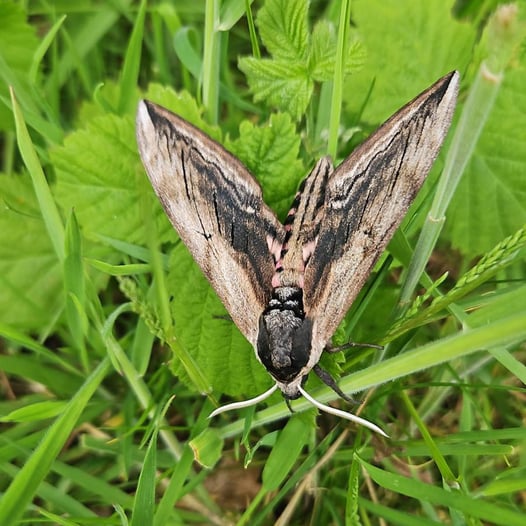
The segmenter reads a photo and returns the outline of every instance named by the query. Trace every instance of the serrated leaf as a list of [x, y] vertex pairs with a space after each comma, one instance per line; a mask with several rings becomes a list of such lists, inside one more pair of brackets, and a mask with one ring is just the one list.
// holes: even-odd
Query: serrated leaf
[[[175, 323], [175, 333], [179, 343], [188, 351], [216, 391], [233, 396], [254, 396], [269, 388], [271, 382], [270, 377], [255, 357], [254, 351], [231, 320], [227, 316], [225, 309], [184, 246], [179, 243], [172, 252], [170, 262], [170, 269], [167, 279], [167, 285], [174, 298], [171, 303], [172, 313]], [[187, 377], [180, 363], [175, 359], [173, 363], [174, 370], [186, 382]]]
[[[333, 25], [326, 21], [320, 21], [315, 25], [312, 33], [310, 54], [309, 57], [310, 72], [313, 79], [320, 82], [332, 80], [334, 75], [336, 51], [336, 33]], [[349, 36], [345, 48], [346, 53], [344, 66], [346, 75], [351, 74], [361, 68], [365, 60], [366, 53], [362, 44], [354, 37]]]
[[[54, 149], [49, 153], [56, 172], [56, 183], [55, 194], [58, 202], [64, 211], [68, 211], [74, 208], [80, 225], [85, 235], [97, 234], [125, 240], [130, 243], [145, 244], [144, 222], [141, 216], [141, 202], [148, 191], [153, 194], [150, 202], [154, 203], [153, 193], [141, 166], [136, 146], [133, 120], [129, 117], [117, 117], [112, 114], [91, 120], [86, 129], [81, 129], [71, 134], [65, 141], [63, 146]], [[158, 205], [154, 212], [164, 234], [173, 239], [172, 230]]]
[[309, 2], [304, 0], [267, 0], [259, 12], [257, 18], [257, 24], [263, 43], [269, 52], [274, 58], [289, 61], [296, 61], [306, 57], [308, 48], [308, 14]]
[[257, 59], [250, 57], [240, 58], [238, 65], [246, 76], [256, 101], [264, 100], [270, 105], [287, 112], [296, 119], [300, 118], [306, 109], [313, 91], [313, 81], [309, 76], [305, 65], [301, 63], [267, 59]]
[[1, 322], [21, 330], [41, 330], [57, 317], [64, 304], [61, 268], [41, 217], [29, 177], [0, 175], [0, 198], [3, 203], [0, 212], [0, 316]]
[[227, 143], [227, 148], [240, 158], [250, 171], [260, 182], [264, 189], [264, 200], [279, 213], [287, 213], [291, 200], [301, 178], [305, 175], [303, 165], [298, 158], [300, 142], [295, 126], [288, 114], [272, 114], [268, 124], [263, 126], [256, 126], [248, 121], [243, 121], [240, 126], [239, 138]]
[[367, 62], [364, 68], [348, 80], [348, 87], [344, 91], [344, 100], [352, 113], [359, 113], [373, 84], [374, 88], [362, 115], [362, 120], [376, 124], [382, 122], [410, 99], [442, 75], [454, 69], [465, 70], [465, 65], [469, 62], [476, 37], [476, 29], [471, 25], [455, 20], [452, 15], [453, 0], [432, 0], [416, 3], [412, 0], [388, 0], [380, 2], [353, 2], [353, 19], [367, 52]]
[[445, 234], [459, 250], [472, 257], [488, 251], [503, 238], [514, 232], [526, 222], [526, 149], [526, 99], [523, 94], [526, 83], [526, 74], [522, 68], [507, 73], [495, 103], [494, 108], [488, 119], [448, 210]]
[[214, 140], [221, 142], [222, 134], [221, 129], [217, 126], [211, 125], [203, 119], [202, 114], [203, 112], [192, 95], [186, 91], [177, 92], [170, 88], [157, 84], [151, 84], [143, 97], [154, 102], [166, 108], [180, 116], [209, 135]]
[[336, 33], [333, 25], [327, 21], [320, 21], [314, 27], [312, 33], [310, 54], [309, 59], [311, 72], [314, 78], [319, 81], [331, 80], [334, 74], [335, 57], [336, 47]]

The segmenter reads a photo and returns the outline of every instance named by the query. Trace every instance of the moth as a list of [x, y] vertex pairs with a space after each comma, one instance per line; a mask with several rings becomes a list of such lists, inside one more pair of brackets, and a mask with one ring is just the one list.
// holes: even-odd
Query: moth
[[138, 148], [149, 179], [170, 221], [220, 298], [235, 324], [254, 348], [256, 356], [274, 379], [273, 387], [254, 399], [227, 405], [211, 414], [259, 403], [279, 388], [287, 401], [303, 396], [320, 409], [346, 418], [384, 434], [379, 427], [355, 415], [324, 405], [312, 398], [303, 387], [311, 370], [339, 394], [347, 398], [318, 363], [332, 336], [402, 220], [431, 168], [449, 128], [457, 98], [459, 74], [452, 71], [408, 103], [390, 118], [335, 169], [329, 157], [320, 159], [302, 183], [283, 225], [263, 200], [261, 187], [241, 162], [204, 133], [167, 109], [145, 100], [139, 103], [136, 122]]

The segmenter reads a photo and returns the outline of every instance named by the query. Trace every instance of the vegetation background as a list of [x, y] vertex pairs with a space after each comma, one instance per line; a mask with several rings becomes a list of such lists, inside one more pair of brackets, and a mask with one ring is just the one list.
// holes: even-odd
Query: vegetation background
[[[526, 134], [525, 3], [521, 2], [429, 0], [334, 1], [271, 0], [81, 1], [1, 1], [0, 6], [0, 126], [1, 134], [0, 215], [0, 523], [81, 525], [278, 524], [523, 525], [526, 496], [525, 367], [526, 314], [525, 253], [526, 229]], [[383, 352], [354, 348], [323, 360], [347, 393], [362, 391], [358, 410], [389, 432], [389, 440], [317, 412], [299, 399], [291, 416], [278, 394], [267, 405], [207, 419], [220, 400], [249, 398], [262, 392], [271, 381], [211, 290], [162, 213], [141, 167], [134, 136], [134, 114], [139, 98], [151, 98], [196, 124], [238, 156], [261, 181], [267, 202], [283, 217], [298, 185], [318, 157], [327, 153], [340, 161], [395, 110], [453, 68], [461, 71], [461, 93], [452, 130], [428, 183], [333, 340], [383, 343]], [[308, 389], [323, 402], [333, 401], [335, 394], [312, 378]]]

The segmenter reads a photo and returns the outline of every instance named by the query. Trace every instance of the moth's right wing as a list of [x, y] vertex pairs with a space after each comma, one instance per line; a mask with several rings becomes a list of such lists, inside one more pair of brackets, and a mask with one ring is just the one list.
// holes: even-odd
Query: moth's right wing
[[374, 265], [402, 220], [432, 166], [449, 128], [456, 101], [459, 81], [458, 73], [454, 72], [441, 79], [397, 112], [359, 147], [330, 175], [324, 195], [325, 203], [317, 219], [319, 223], [315, 248], [305, 270], [304, 285], [304, 302], [306, 314], [313, 320], [313, 347], [320, 350], [331, 337], [365, 282]]
[[275, 270], [274, 258], [279, 257], [284, 236], [284, 228], [263, 201], [261, 188], [241, 162], [205, 134], [178, 116], [149, 101], [140, 101], [136, 124], [138, 145], [142, 160], [153, 187], [172, 224], [222, 301], [234, 322], [252, 345], [256, 346], [259, 318], [270, 299], [272, 277]]

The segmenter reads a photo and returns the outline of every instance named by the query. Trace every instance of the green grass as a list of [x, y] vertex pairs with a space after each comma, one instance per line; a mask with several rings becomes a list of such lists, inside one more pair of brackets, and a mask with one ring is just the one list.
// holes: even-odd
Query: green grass
[[[0, 524], [133, 525], [247, 524], [422, 525], [524, 524], [526, 336], [526, 124], [525, 9], [494, 12], [497, 1], [453, 5], [452, 1], [305, 2], [298, 0], [170, 2], [39, 2], [0, 2], [0, 198]], [[462, 86], [454, 123], [440, 157], [417, 201], [335, 336], [336, 345], [351, 340], [383, 344], [383, 351], [355, 348], [323, 358], [323, 366], [338, 376], [341, 388], [362, 401], [361, 414], [387, 431], [389, 440], [317, 412], [304, 400], [294, 401], [292, 416], [278, 393], [260, 406], [207, 419], [219, 402], [252, 398], [270, 387], [271, 381], [174, 233], [155, 198], [140, 163], [134, 137], [134, 113], [139, 98], [150, 98], [190, 120], [237, 155], [261, 181], [267, 203], [283, 218], [301, 180], [318, 157], [330, 152], [339, 162], [396, 109], [453, 68], [461, 72]], [[345, 407], [326, 386], [311, 377], [308, 389], [317, 399]]]

